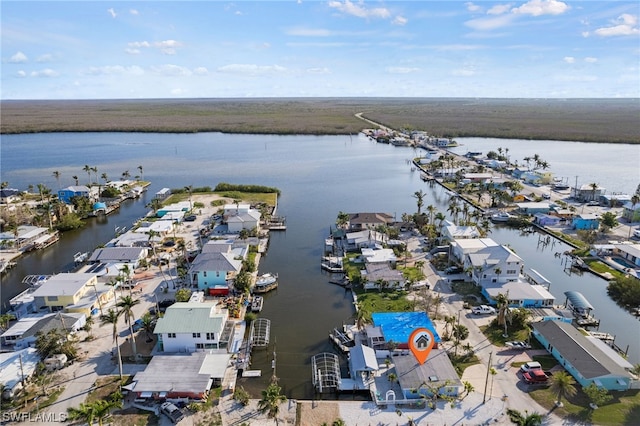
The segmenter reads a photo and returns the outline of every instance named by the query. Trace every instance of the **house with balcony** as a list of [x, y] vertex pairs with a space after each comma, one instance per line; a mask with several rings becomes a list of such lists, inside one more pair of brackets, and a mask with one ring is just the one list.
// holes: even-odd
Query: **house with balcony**
[[58, 311], [82, 313], [87, 317], [98, 312], [110, 300], [114, 298], [114, 288], [98, 281], [98, 275], [93, 273], [62, 273], [53, 276], [41, 284], [32, 294], [36, 308], [40, 311], [58, 312]]
[[385, 213], [364, 213], [355, 213], [349, 214], [348, 227], [349, 231], [354, 231], [374, 229], [381, 226], [391, 226], [395, 221], [392, 215]]
[[228, 318], [228, 311], [224, 309], [216, 302], [204, 301], [206, 302], [178, 302], [168, 307], [163, 317], [158, 319], [154, 332], [158, 338], [158, 350], [165, 353], [192, 352], [203, 350], [225, 348], [229, 345], [227, 341], [220, 341]]
[[[232, 250], [230, 246], [223, 245], [219, 247], [212, 245], [207, 250], [203, 250], [193, 261], [189, 269], [189, 275], [191, 284], [196, 286], [198, 290], [208, 292], [209, 289], [224, 286], [230, 286], [233, 280], [240, 270], [242, 266], [243, 257], [236, 252]], [[213, 250], [220, 247], [220, 251]], [[205, 247], [209, 247], [208, 243]]]
[[595, 201], [599, 202], [601, 196], [605, 193], [606, 189], [602, 187], [597, 184], [582, 184], [575, 192], [575, 198], [580, 201], [584, 202]]
[[89, 187], [82, 185], [77, 186], [70, 186], [66, 188], [58, 190], [58, 199], [66, 204], [72, 204], [72, 197], [79, 197], [90, 198], [91, 191]]
[[629, 372], [634, 366], [623, 358], [605, 343], [594, 337], [586, 336], [570, 323], [560, 321], [548, 320], [532, 324], [533, 335], [541, 344], [576, 381], [583, 387], [593, 384], [609, 391], [617, 390], [622, 391], [640, 388], [640, 382]]
[[634, 203], [630, 201], [623, 204], [622, 218], [629, 222], [640, 222], [640, 202]]
[[86, 324], [86, 317], [84, 314], [59, 312], [55, 313], [45, 312], [40, 312], [23, 316], [0, 336], [3, 345], [12, 346], [14, 350], [22, 349], [34, 346], [39, 332], [45, 334], [53, 329], [64, 330], [66, 335], [79, 330]]

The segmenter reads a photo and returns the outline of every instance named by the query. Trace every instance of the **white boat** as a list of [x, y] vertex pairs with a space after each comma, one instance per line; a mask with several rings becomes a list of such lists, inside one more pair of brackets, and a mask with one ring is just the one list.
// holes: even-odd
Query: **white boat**
[[344, 272], [343, 261], [341, 257], [327, 256], [322, 258], [321, 264], [321, 268], [329, 272], [340, 273]]
[[75, 264], [79, 264], [84, 262], [88, 259], [89, 255], [89, 252], [76, 252], [78, 253], [74, 254], [74, 262]]
[[257, 278], [254, 289], [254, 293], [265, 293], [278, 287], [278, 274], [266, 273]]
[[264, 300], [262, 296], [254, 296], [251, 305], [251, 312], [260, 312], [262, 309]]
[[506, 222], [511, 219], [515, 217], [514, 216], [506, 212], [498, 212], [491, 215], [491, 221], [494, 222]]

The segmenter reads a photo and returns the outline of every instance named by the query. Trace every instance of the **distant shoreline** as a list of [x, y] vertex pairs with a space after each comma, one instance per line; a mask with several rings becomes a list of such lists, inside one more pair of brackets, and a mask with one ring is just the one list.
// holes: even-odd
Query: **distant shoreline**
[[452, 138], [473, 137], [640, 144], [640, 128], [636, 122], [640, 114], [640, 103], [638, 99], [525, 99], [425, 98], [254, 98], [250, 99], [174, 99], [120, 100], [2, 100], [0, 134], [13, 134], [64, 132], [118, 132], [185, 133], [208, 132], [263, 134], [345, 135], [358, 133], [368, 127], [366, 122], [354, 116], [362, 111], [364, 117], [394, 129], [423, 130], [432, 135]]

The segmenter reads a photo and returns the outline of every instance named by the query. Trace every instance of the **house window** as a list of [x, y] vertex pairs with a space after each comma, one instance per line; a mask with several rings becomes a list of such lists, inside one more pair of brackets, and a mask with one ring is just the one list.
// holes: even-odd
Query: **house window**
[[192, 337], [195, 338], [199, 338], [201, 337], [201, 333], [192, 333]]
[[517, 271], [515, 270], [507, 270], [507, 274], [516, 274]]
[[215, 333], [206, 333], [206, 339], [209, 340], [215, 340]]
[[220, 271], [216, 271], [216, 277], [219, 277], [220, 275]]
[[195, 349], [204, 349], [204, 344], [200, 343], [197, 343], [195, 347], [197, 348]]
[[167, 336], [169, 338], [176, 338], [176, 333], [168, 333]]
[[206, 277], [207, 277], [207, 271], [203, 271], [203, 276]]
[[47, 296], [47, 300], [50, 301], [56, 301], [58, 300], [58, 296]]

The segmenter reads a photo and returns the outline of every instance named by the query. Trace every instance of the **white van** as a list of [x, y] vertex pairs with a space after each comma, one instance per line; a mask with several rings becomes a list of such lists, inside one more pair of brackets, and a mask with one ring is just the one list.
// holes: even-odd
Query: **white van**
[[542, 368], [540, 363], [539, 362], [531, 361], [532, 362], [528, 362], [522, 365], [520, 369], [523, 372], [527, 372], [531, 370], [540, 369]]

